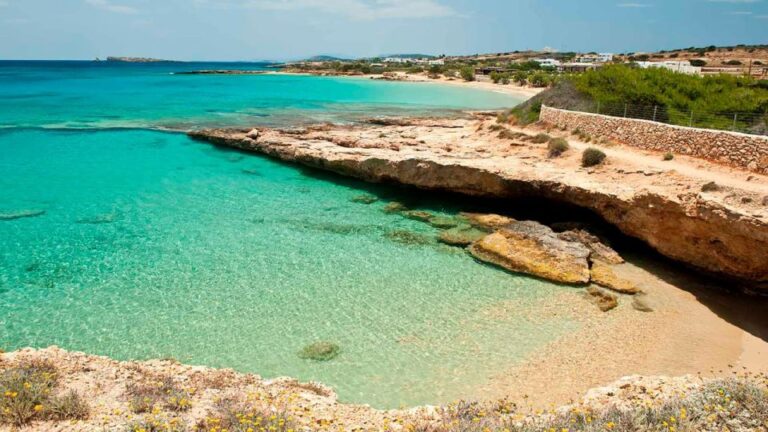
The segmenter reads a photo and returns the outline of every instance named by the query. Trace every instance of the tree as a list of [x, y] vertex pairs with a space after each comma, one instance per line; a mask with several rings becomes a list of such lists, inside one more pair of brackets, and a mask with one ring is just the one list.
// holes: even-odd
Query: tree
[[473, 68], [469, 66], [464, 66], [466, 67], [461, 68], [460, 73], [461, 77], [466, 81], [475, 81], [475, 72]]

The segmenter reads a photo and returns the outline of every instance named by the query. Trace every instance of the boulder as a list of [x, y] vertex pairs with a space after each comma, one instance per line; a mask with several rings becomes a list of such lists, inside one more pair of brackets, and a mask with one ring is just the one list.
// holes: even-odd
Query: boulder
[[386, 238], [394, 242], [410, 246], [420, 246], [432, 244], [435, 240], [426, 235], [405, 230], [392, 230], [384, 234]]
[[590, 279], [588, 259], [590, 252], [588, 248], [580, 243], [562, 240], [547, 226], [531, 221], [512, 223], [472, 244], [469, 250], [479, 260], [497, 265], [508, 270], [532, 275], [559, 283], [574, 284], [587, 284]]
[[591, 250], [590, 261], [601, 261], [610, 264], [620, 264], [624, 263], [624, 259], [614, 250], [601, 241], [598, 237], [582, 229], [574, 229], [557, 234], [562, 239], [568, 241], [582, 243]]
[[488, 235], [486, 232], [473, 227], [464, 226], [462, 227], [458, 227], [446, 230], [440, 233], [438, 240], [442, 243], [454, 246], [459, 246], [463, 247], [468, 246], [474, 242], [479, 240]]
[[626, 294], [636, 294], [640, 292], [640, 289], [632, 282], [617, 276], [610, 265], [601, 261], [594, 261], [590, 271], [592, 282], [605, 288], [618, 292]]
[[601, 311], [606, 312], [612, 310], [618, 306], [618, 300], [617, 296], [611, 293], [605, 291], [599, 288], [593, 286], [588, 288], [586, 292], [589, 300], [598, 307]]
[[468, 221], [473, 226], [477, 228], [486, 230], [491, 232], [504, 227], [517, 221], [515, 219], [495, 214], [465, 213], [459, 214]]

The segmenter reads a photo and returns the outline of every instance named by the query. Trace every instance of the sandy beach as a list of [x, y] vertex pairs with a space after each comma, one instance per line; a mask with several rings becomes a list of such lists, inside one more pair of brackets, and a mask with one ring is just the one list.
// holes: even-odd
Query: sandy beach
[[[528, 99], [547, 89], [524, 86], [520, 86], [512, 83], [507, 85], [495, 84], [489, 80], [467, 81], [456, 78], [448, 78], [442, 75], [438, 78], [430, 78], [425, 73], [417, 74], [407, 74], [403, 72], [396, 72], [391, 75], [387, 76], [380, 74], [356, 75], [330, 74], [326, 76], [342, 77], [352, 79], [365, 79], [382, 80], [400, 82], [427, 83], [456, 86], [500, 93]], [[319, 72], [303, 72], [279, 71], [277, 72], [266, 72], [270, 74], [298, 75], [305, 75], [322, 76], [326, 74]]]

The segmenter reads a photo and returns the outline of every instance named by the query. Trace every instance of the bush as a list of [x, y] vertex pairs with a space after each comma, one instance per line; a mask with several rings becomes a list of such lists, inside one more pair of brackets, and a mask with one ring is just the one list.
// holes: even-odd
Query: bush
[[697, 59], [693, 59], [689, 61], [691, 65], [697, 67], [702, 67], [707, 65], [707, 63], [705, 60]]
[[539, 133], [531, 139], [532, 142], [537, 144], [541, 144], [549, 142], [552, 138], [551, 136], [545, 133]]
[[570, 148], [567, 140], [563, 138], [554, 138], [549, 141], [548, 145], [549, 157], [557, 157], [564, 153]]
[[670, 161], [674, 159], [674, 155], [670, 152], [668, 152], [664, 154], [663, 159], [665, 161]]
[[475, 69], [470, 66], [465, 66], [467, 67], [463, 67], [460, 71], [460, 74], [461, 78], [468, 82], [475, 81], [475, 74], [474, 70]]
[[594, 148], [587, 148], [582, 155], [582, 167], [591, 167], [600, 164], [604, 161], [606, 157], [605, 153], [598, 149]]
[[737, 66], [742, 65], [742, 62], [738, 60], [729, 60], [724, 63], [727, 65]]
[[55, 366], [48, 362], [33, 361], [21, 366], [5, 370], [0, 376], [0, 425], [9, 424], [18, 427], [26, 424], [36, 419], [53, 420], [83, 419], [87, 417], [89, 410], [87, 405], [77, 393], [71, 392], [59, 397], [52, 395], [58, 383], [58, 376]]

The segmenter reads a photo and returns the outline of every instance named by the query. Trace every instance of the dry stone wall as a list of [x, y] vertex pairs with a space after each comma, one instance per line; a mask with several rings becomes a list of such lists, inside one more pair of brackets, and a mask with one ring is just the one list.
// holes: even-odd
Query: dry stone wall
[[547, 123], [571, 130], [578, 129], [593, 137], [604, 137], [623, 144], [643, 149], [692, 156], [768, 175], [768, 137], [724, 131], [683, 127], [645, 120], [616, 117], [563, 110], [542, 106], [540, 120]]

